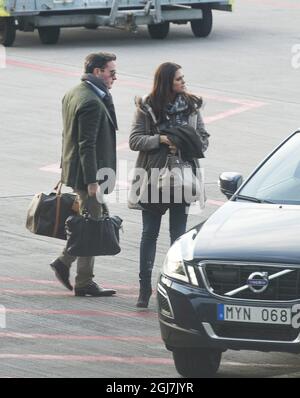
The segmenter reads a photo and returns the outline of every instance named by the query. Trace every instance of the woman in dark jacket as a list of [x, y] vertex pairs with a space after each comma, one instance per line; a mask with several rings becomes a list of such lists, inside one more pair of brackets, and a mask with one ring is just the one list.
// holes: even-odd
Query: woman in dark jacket
[[[169, 210], [171, 244], [186, 231], [187, 217], [187, 204], [183, 199], [180, 204], [171, 199], [167, 201], [160, 196], [158, 203], [151, 198], [151, 183], [153, 186], [153, 180], [149, 183], [150, 174], [155, 168], [160, 170], [164, 167], [168, 154], [175, 154], [179, 149], [185, 161], [189, 161], [195, 170], [199, 168], [199, 162], [195, 157], [195, 153], [189, 153], [191, 145], [189, 147], [181, 141], [177, 130], [176, 144], [169, 138], [174, 136], [166, 133], [163, 130], [171, 132], [179, 127], [189, 126], [189, 136], [192, 130], [193, 142], [199, 143], [202, 152], [196, 157], [203, 157], [203, 152], [207, 149], [209, 135], [206, 131], [200, 112], [202, 99], [186, 92], [183, 72], [181, 66], [170, 62], [160, 64], [155, 74], [152, 92], [143, 98], [137, 100], [137, 111], [133, 123], [129, 142], [131, 150], [139, 151], [129, 199], [129, 207], [142, 209], [143, 229], [140, 250], [140, 292], [136, 307], [147, 308], [152, 291], [151, 282], [152, 271], [155, 258], [157, 240], [160, 228], [162, 215]], [[204, 202], [204, 194], [200, 201]], [[146, 172], [141, 175], [141, 169]]]

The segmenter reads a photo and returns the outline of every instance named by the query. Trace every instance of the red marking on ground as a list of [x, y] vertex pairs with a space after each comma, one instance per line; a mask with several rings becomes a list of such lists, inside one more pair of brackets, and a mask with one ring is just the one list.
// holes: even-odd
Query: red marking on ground
[[6, 62], [9, 65], [30, 69], [37, 71], [50, 73], [63, 75], [68, 76], [81, 76], [81, 73], [73, 71], [69, 71], [65, 69], [61, 68], [50, 67], [42, 65], [19, 61], [12, 59], [7, 59]]
[[[60, 163], [54, 163], [56, 164], [51, 164], [40, 168], [41, 171], [45, 171], [58, 174], [62, 174], [61, 173]], [[121, 151], [124, 150], [129, 149], [129, 144], [126, 140], [126, 142], [121, 143], [118, 145], [117, 146], [117, 151]], [[117, 185], [122, 186], [122, 182], [121, 181], [117, 181]]]
[[146, 357], [122, 357], [102, 355], [52, 355], [30, 354], [11, 354], [0, 354], [0, 359], [6, 359], [33, 360], [60, 361], [83, 362], [108, 362], [130, 364], [136, 364], [169, 365], [173, 365], [173, 360], [168, 358]]
[[5, 282], [24, 283], [36, 283], [44, 285], [59, 285], [59, 282], [47, 280], [40, 280], [36, 279], [20, 278], [4, 277], [0, 277], [0, 282]]
[[70, 297], [74, 296], [74, 294], [70, 292], [57, 291], [43, 290], [30, 290], [10, 289], [0, 289], [0, 293], [3, 294], [13, 294], [17, 296], [65, 296]]
[[[4, 282], [23, 283], [31, 283], [44, 285], [48, 285], [61, 286], [59, 282], [48, 280], [35, 279], [25, 278], [4, 277], [3, 277], [0, 277], [0, 282]], [[139, 288], [138, 286], [126, 285], [117, 285], [113, 283], [112, 283], [114, 288], [121, 290], [127, 290], [129, 291], [134, 290], [138, 290]], [[103, 285], [103, 287], [108, 287], [105, 285]]]
[[77, 335], [43, 334], [36, 333], [32, 334], [24, 333], [12, 333], [14, 332], [6, 333], [0, 333], [0, 338], [8, 338], [23, 339], [25, 340], [30, 339], [61, 340], [74, 340], [97, 341], [106, 341], [135, 342], [154, 343], [158, 343], [162, 341], [160, 337], [150, 336], [113, 336], [91, 335]]
[[61, 174], [60, 164], [58, 163], [54, 163], [56, 164], [51, 164], [43, 167], [38, 170], [50, 172], [52, 173]]
[[[71, 297], [75, 295], [71, 292], [56, 291], [46, 290], [30, 290], [10, 289], [0, 289], [0, 294], [13, 294], [16, 296], [56, 296], [60, 297], [64, 296], [67, 297]], [[139, 295], [135, 294], [123, 294], [117, 293], [116, 295], [117, 297], [130, 298], [135, 298]]]
[[[205, 94], [206, 98], [212, 99], [218, 101], [241, 105], [239, 107], [222, 112], [215, 115], [204, 117], [205, 124], [209, 124], [244, 112], [266, 105], [264, 102], [253, 101], [242, 99], [237, 99], [229, 97]], [[15, 59], [8, 59], [7, 64], [18, 67], [26, 68], [42, 72], [57, 74], [61, 74], [67, 76], [80, 76], [80, 72], [71, 71], [61, 68], [53, 67], [14, 60]], [[149, 89], [150, 85], [145, 83], [140, 83], [133, 80], [133, 78], [126, 80], [121, 77], [118, 82], [124, 85], [126, 85]], [[60, 163], [54, 163], [40, 168], [40, 170], [60, 174]], [[129, 149], [128, 142], [123, 142], [116, 147], [118, 151]], [[127, 187], [129, 186], [128, 182], [118, 181], [116, 186], [123, 187]], [[219, 205], [224, 203], [212, 200], [211, 200], [207, 203]]]
[[206, 203], [209, 204], [217, 206], [221, 206], [225, 203], [226, 203], [225, 201], [209, 200], [208, 199]]
[[125, 142], [121, 143], [116, 147], [117, 151], [126, 150], [124, 149], [129, 149], [129, 144], [126, 140]]
[[253, 109], [263, 106], [263, 104], [258, 102], [256, 103], [252, 103], [251, 105], [247, 105], [243, 104], [242, 106], [226, 111], [220, 113], [213, 116], [209, 116], [205, 118], [204, 119], [205, 123], [207, 124], [227, 118], [250, 110]]
[[[146, 311], [126, 312], [112, 311], [90, 310], [60, 310], [38, 309], [33, 309], [27, 308], [23, 309], [15, 308], [16, 309], [10, 308], [4, 308], [0, 307], [0, 313], [22, 314], [49, 315], [71, 315], [78, 316], [101, 317], [105, 316], [112, 317], [118, 317], [133, 318], [138, 317], [153, 318], [158, 316], [155, 312], [147, 310]], [[100, 299], [106, 299], [105, 297]]]
[[[241, 105], [239, 109], [236, 113], [224, 112], [220, 114], [206, 118], [205, 120], [207, 124], [217, 120], [250, 110], [250, 109], [265, 105], [265, 103], [261, 102], [256, 102], [252, 101], [229, 98], [224, 96], [215, 96], [207, 94], [201, 94], [202, 96], [219, 101], [233, 103]], [[73, 71], [68, 70], [63, 68], [51, 67], [43, 65], [30, 63], [16, 60], [8, 58], [6, 64], [18, 67], [26, 68], [42, 72], [57, 74], [61, 74], [67, 76], [80, 76], [81, 73]], [[150, 83], [141, 83], [137, 82], [132, 78], [127, 78], [127, 80], [121, 76], [118, 80], [118, 84], [125, 85], [132, 87], [138, 87], [146, 89], [150, 89]], [[216, 119], [217, 116], [219, 117]]]
[[[300, 9], [300, 3], [296, 4], [296, 2], [288, 2], [288, 0], [245, 0], [247, 1], [252, 5], [254, 4], [252, 3], [257, 3], [261, 6], [264, 5], [268, 6], [272, 6], [283, 10], [290, 9]], [[297, 2], [299, 1], [297, 0], [296, 0]]]

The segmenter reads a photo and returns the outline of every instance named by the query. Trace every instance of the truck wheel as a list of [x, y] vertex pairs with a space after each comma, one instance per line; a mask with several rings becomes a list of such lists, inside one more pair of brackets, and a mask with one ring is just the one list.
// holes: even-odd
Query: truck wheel
[[83, 26], [86, 27], [84, 28], [90, 30], [94, 30], [98, 29], [98, 25], [94, 24], [91, 24]]
[[179, 374], [185, 377], [189, 378], [197, 377], [213, 377], [219, 369], [222, 354], [221, 351], [212, 350], [199, 348], [173, 348], [173, 357], [176, 368]]
[[196, 19], [191, 21], [191, 28], [193, 33], [195, 37], [207, 37], [211, 32], [213, 24], [213, 19], [212, 10], [209, 8], [202, 8], [203, 14], [203, 19]]
[[148, 26], [148, 30], [149, 34], [152, 39], [165, 39], [167, 36], [169, 32], [169, 29], [170, 23], [167, 21], [162, 23], [156, 24], [149, 24]]
[[58, 27], [54, 27], [50, 26], [52, 27], [42, 27], [38, 28], [39, 36], [42, 43], [48, 45], [55, 44], [58, 42], [60, 34], [60, 28]]
[[12, 46], [15, 40], [16, 34], [16, 32], [15, 21], [13, 17], [0, 17], [0, 44], [7, 47]]

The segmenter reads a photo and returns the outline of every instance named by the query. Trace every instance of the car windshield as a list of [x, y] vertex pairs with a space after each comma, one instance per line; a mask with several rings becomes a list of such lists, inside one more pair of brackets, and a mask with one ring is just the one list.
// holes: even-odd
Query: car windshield
[[239, 193], [241, 195], [256, 198], [262, 202], [268, 202], [284, 204], [300, 204], [300, 133], [295, 133], [285, 144], [281, 146], [265, 164], [260, 168]]

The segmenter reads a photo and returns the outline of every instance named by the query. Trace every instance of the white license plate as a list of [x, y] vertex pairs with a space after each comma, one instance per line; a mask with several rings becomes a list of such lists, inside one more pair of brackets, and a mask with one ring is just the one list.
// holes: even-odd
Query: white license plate
[[291, 325], [291, 308], [277, 308], [263, 307], [241, 306], [233, 305], [217, 304], [217, 319], [220, 321], [245, 322], [254, 323], [277, 324]]

